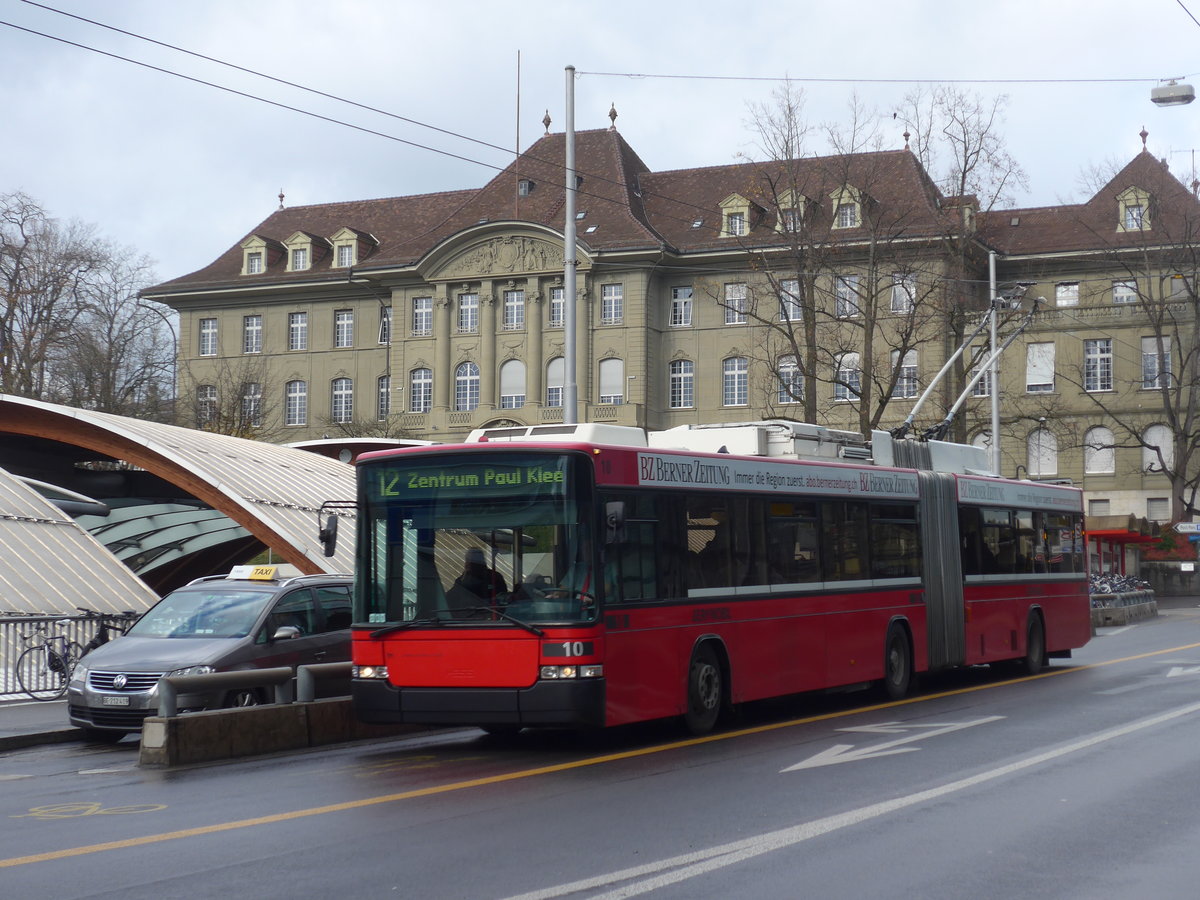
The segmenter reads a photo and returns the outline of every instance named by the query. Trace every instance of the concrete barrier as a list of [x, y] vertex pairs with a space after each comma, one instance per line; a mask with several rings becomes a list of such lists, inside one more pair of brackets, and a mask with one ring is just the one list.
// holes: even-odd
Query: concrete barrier
[[1092, 627], [1119, 626], [1145, 618], [1156, 617], [1159, 613], [1154, 591], [1139, 591], [1119, 594], [1092, 595]]
[[356, 740], [390, 736], [426, 730], [426, 725], [376, 725], [359, 722], [354, 714], [350, 697], [340, 697], [307, 702], [205, 711], [170, 717], [149, 717], [143, 724], [138, 765], [149, 767], [168, 767], [267, 754]]

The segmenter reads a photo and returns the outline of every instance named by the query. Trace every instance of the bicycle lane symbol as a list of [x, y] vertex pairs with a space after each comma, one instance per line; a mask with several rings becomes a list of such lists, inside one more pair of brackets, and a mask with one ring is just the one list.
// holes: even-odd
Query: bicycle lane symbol
[[33, 807], [27, 813], [9, 816], [12, 818], [32, 818], [47, 820], [74, 818], [93, 815], [111, 815], [134, 814], [158, 811], [165, 809], [167, 805], [157, 804], [149, 804], [111, 807], [104, 807], [98, 802], [76, 802]]

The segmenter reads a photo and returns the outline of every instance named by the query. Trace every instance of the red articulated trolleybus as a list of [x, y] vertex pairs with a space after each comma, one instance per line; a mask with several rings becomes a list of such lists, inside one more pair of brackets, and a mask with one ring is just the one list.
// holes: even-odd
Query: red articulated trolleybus
[[352, 691], [357, 715], [365, 721], [475, 725], [494, 732], [532, 726], [600, 727], [681, 715], [692, 733], [705, 733], [736, 703], [802, 692], [881, 685], [891, 699], [906, 695], [915, 674], [957, 666], [1009, 662], [1029, 673], [1087, 643], [1091, 634], [1081, 491], [1068, 486], [991, 477], [985, 450], [956, 444], [894, 440], [886, 431], [864, 437], [788, 421], [685, 427], [658, 432], [600, 424], [539, 426], [474, 431], [466, 443], [367, 453], [357, 459], [359, 489]]

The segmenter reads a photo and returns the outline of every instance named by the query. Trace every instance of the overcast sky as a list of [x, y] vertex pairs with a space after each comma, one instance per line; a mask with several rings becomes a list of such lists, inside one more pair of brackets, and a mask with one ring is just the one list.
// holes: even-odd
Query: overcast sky
[[[1140, 151], [1142, 126], [1149, 131], [1149, 149], [1189, 183], [1200, 138], [1200, 105], [1159, 109], [1148, 98], [1158, 80], [1182, 75], [1200, 87], [1200, 16], [1200, 0], [1012, 0], [989, 4], [939, 0], [817, 0], [765, 3], [695, 0], [691, 3], [455, 0], [204, 0], [187, 4], [157, 0], [48, 0], [46, 6], [507, 149], [532, 144], [548, 109], [556, 132], [564, 129], [565, 66], [576, 66], [576, 128], [607, 128], [610, 103], [618, 110], [617, 128], [653, 171], [725, 164], [752, 150], [747, 104], [764, 101], [784, 75], [804, 80], [807, 117], [815, 123], [842, 121], [852, 92], [881, 115], [889, 148], [903, 147], [903, 123], [890, 117], [918, 81], [979, 80], [961, 87], [985, 95], [1008, 94], [1006, 145], [1030, 176], [1020, 205], [1047, 205], [1080, 197], [1079, 174], [1085, 167], [1127, 161]], [[512, 158], [500, 151], [235, 71], [18, 0], [0, 0], [0, 193], [23, 190], [58, 218], [94, 223], [104, 237], [150, 256], [161, 281], [197, 270], [239, 241], [276, 208], [281, 188], [290, 206], [478, 187]], [[26, 29], [241, 91], [241, 96], [12, 27]], [[388, 135], [369, 134], [252, 99], [261, 97]], [[729, 76], [728, 81], [631, 76]]]

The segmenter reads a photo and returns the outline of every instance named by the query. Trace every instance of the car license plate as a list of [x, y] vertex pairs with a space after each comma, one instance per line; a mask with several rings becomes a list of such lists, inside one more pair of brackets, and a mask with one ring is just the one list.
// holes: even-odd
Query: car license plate
[[130, 697], [117, 695], [115, 696], [104, 696], [102, 699], [102, 706], [130, 706]]

